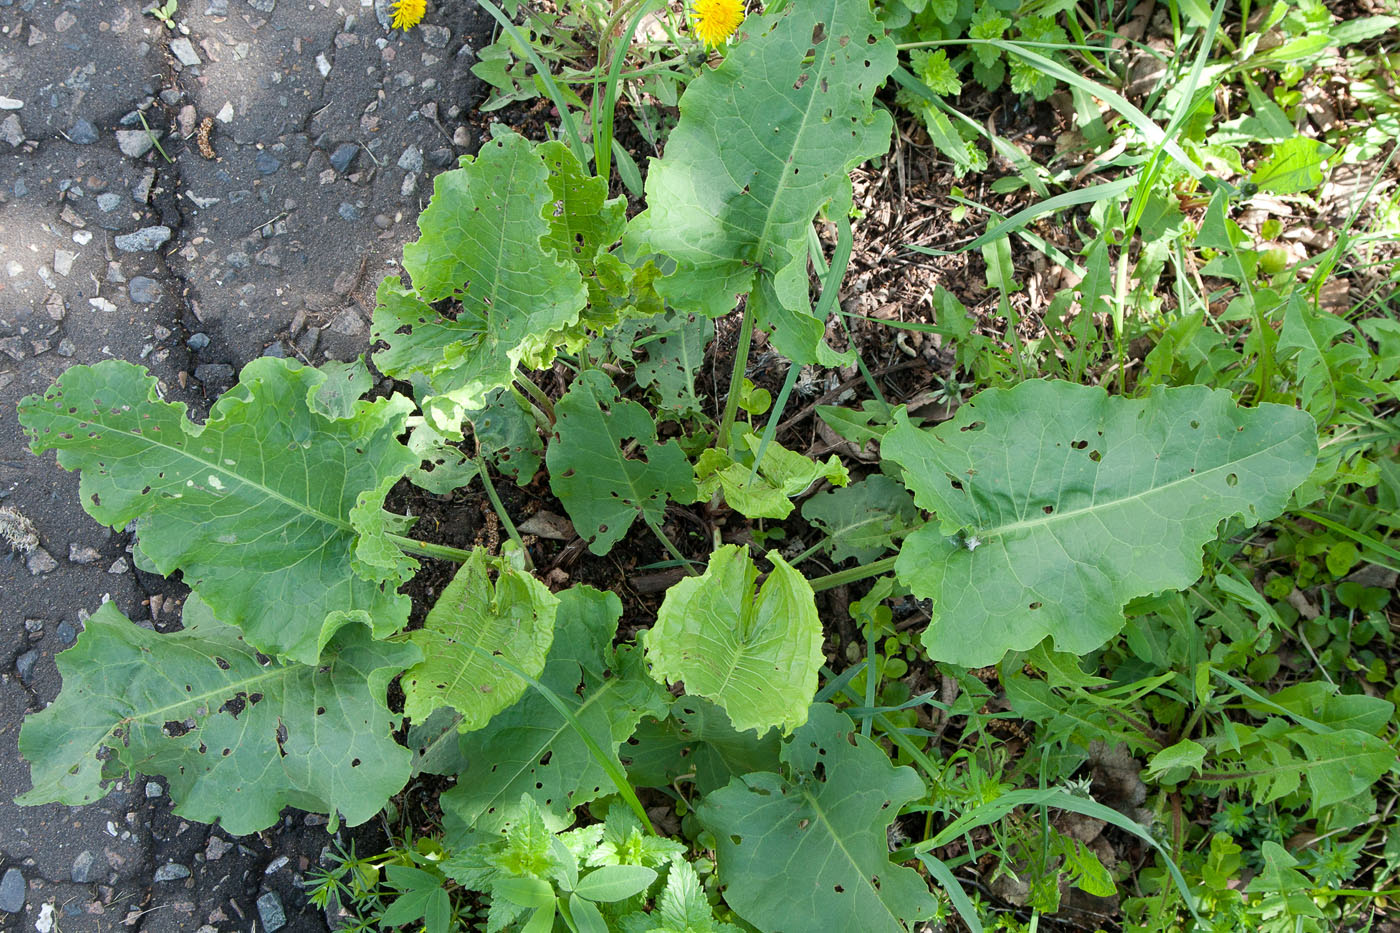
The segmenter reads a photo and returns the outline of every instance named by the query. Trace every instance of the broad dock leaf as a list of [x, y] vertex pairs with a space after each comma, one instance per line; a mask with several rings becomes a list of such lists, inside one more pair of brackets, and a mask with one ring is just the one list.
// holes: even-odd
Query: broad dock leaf
[[1103, 389], [1033, 379], [1009, 390], [986, 390], [961, 407], [954, 418], [931, 430], [914, 429], [902, 411], [882, 444], [882, 455], [900, 466], [918, 505], [937, 513], [938, 519], [906, 537], [896, 564], [896, 575], [919, 597], [933, 600], [933, 619], [922, 638], [933, 658], [973, 667], [996, 663], [1009, 650], [1027, 650], [1049, 635], [1057, 650], [1077, 655], [1096, 648], [1122, 628], [1124, 603], [1135, 597], [1188, 586], [1201, 576], [1202, 549], [1223, 520], [1239, 515], [1249, 526], [1280, 514], [1292, 490], [1307, 478], [1317, 455], [1316, 424], [1308, 414], [1271, 403], [1241, 410], [1228, 392], [1199, 386], [1156, 388], [1144, 399], [1110, 397]]
[[[399, 378], [426, 377], [434, 393], [449, 395], [459, 406], [478, 407], [487, 391], [509, 384], [515, 366], [531, 349], [542, 350], [541, 337], [575, 322], [587, 298], [580, 271], [549, 248], [551, 195], [545, 163], [530, 142], [508, 131], [485, 143], [473, 162], [435, 177], [433, 200], [419, 217], [420, 240], [404, 246], [404, 266], [413, 281], [410, 290], [395, 276], [380, 283], [372, 337], [389, 345], [373, 357], [381, 371]], [[461, 304], [453, 316], [434, 309], [433, 303], [452, 298]]]
[[[443, 808], [452, 817], [485, 832], [507, 817], [524, 793], [535, 799], [541, 810], [566, 820], [570, 809], [611, 792], [612, 783], [576, 731], [542, 695], [531, 689], [513, 706], [496, 716], [487, 728], [460, 736], [460, 751], [467, 764], [454, 788], [441, 796]], [[539, 681], [563, 700], [596, 743], [616, 761], [618, 749], [631, 735], [643, 715], [664, 717], [670, 698], [644, 672], [636, 650], [630, 646], [611, 646], [622, 610], [618, 596], [581, 585], [560, 593], [555, 640]]]
[[196, 595], [185, 603], [183, 631], [163, 635], [131, 624], [109, 601], [90, 618], [75, 647], [56, 656], [64, 687], [54, 704], [27, 718], [19, 740], [20, 753], [32, 763], [33, 789], [17, 798], [24, 804], [59, 802], [72, 806], [94, 802], [108, 793], [99, 752], [105, 747], [123, 770], [167, 777], [178, 816], [207, 823], [218, 821], [232, 834], [248, 834], [275, 824], [284, 806], [342, 814], [352, 826], [373, 817], [409, 778], [409, 752], [392, 738], [401, 718], [389, 712], [384, 699], [389, 679], [420, 657], [415, 646], [374, 640], [366, 627], [353, 623], [336, 631], [316, 665], [270, 662], [247, 644], [237, 628], [220, 622]]
[[743, 548], [727, 544], [712, 553], [705, 574], [680, 580], [667, 591], [654, 628], [642, 635], [652, 677], [672, 683], [683, 681], [688, 694], [710, 698], [725, 710], [736, 730], [756, 730], [760, 735], [775, 725], [787, 733], [806, 721], [822, 660], [822, 630], [810, 584], [774, 551], [766, 555], [774, 569], [755, 594], [758, 570]]
[[767, 772], [751, 773], [706, 796], [695, 811], [700, 823], [714, 835], [717, 846], [716, 866], [726, 901], [742, 918], [766, 933], [800, 933], [817, 930], [905, 933], [908, 922], [931, 915], [937, 904], [918, 872], [890, 862], [887, 830], [903, 806], [925, 794], [924, 784], [910, 767], [892, 765], [886, 752], [860, 734], [848, 716], [830, 705], [817, 703], [782, 751], [791, 776]]
[[541, 671], [553, 640], [558, 599], [537, 579], [478, 548], [461, 567], [428, 613], [423, 628], [410, 633], [411, 642], [420, 647], [425, 659], [404, 673], [401, 683], [405, 693], [405, 713], [412, 722], [422, 722], [440, 706], [450, 706], [463, 716], [457, 726], [461, 732], [483, 728], [494, 715], [512, 705], [527, 688], [527, 682], [492, 659], [499, 656], [533, 677]]
[[675, 271], [657, 283], [657, 289], [677, 310], [717, 317], [733, 309], [735, 296], [753, 292], [760, 326], [775, 327], [774, 346], [800, 364], [836, 357], [822, 342], [824, 324], [812, 315], [808, 295], [807, 242], [811, 223], [824, 204], [840, 214], [851, 209], [850, 169], [888, 149], [892, 121], [887, 111], [872, 109], [873, 95], [894, 69], [896, 50], [865, 4], [838, 0], [792, 3], [781, 14], [750, 16], [722, 63], [691, 81], [680, 101], [681, 120], [668, 139], [664, 157], [651, 163], [646, 183], [648, 209], [631, 221], [623, 244], [631, 257], [658, 253], [675, 260]]
[[178, 571], [224, 621], [242, 628], [250, 645], [268, 654], [312, 663], [337, 627], [353, 620], [370, 625], [376, 637], [386, 637], [407, 622], [409, 600], [395, 591], [417, 564], [385, 556], [395, 547], [382, 536], [402, 526], [376, 517], [388, 486], [416, 464], [416, 457], [397, 440], [413, 403], [400, 396], [353, 404], [353, 417], [332, 420], [308, 408], [308, 393], [322, 386], [325, 375], [290, 361], [264, 357], [245, 366], [239, 384], [218, 400], [204, 426], [188, 421], [183, 404], [160, 401], [155, 380], [143, 368], [117, 360], [70, 368], [44, 395], [25, 398], [18, 409], [36, 453], [56, 447], [61, 467], [81, 470], [81, 503], [101, 523], [118, 528], [137, 518], [141, 549], [163, 575]]
[[[638, 516], [657, 523], [662, 517], [668, 497], [683, 502], [694, 501], [695, 491], [690, 464], [675, 440], [657, 444], [655, 423], [640, 404], [619, 398], [617, 389], [602, 371], [591, 370], [581, 373], [556, 406], [556, 436], [545, 454], [552, 488], [594, 554], [603, 554], [624, 537]], [[640, 447], [637, 457], [629, 456], [626, 448], [635, 441]]]

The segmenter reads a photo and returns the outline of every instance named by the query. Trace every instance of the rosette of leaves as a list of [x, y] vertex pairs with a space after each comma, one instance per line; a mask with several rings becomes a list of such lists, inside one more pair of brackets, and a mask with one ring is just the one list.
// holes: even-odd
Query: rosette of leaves
[[36, 453], [56, 447], [60, 466], [81, 471], [81, 504], [98, 522], [119, 528], [137, 518], [140, 551], [162, 575], [178, 571], [222, 620], [241, 629], [250, 645], [267, 654], [313, 663], [338, 628], [351, 622], [368, 625], [377, 638], [389, 635], [408, 621], [409, 599], [396, 591], [418, 565], [399, 550], [395, 541], [412, 522], [381, 509], [387, 489], [419, 461], [399, 440], [413, 403], [398, 395], [369, 402], [349, 399], [340, 379], [290, 361], [264, 357], [244, 367], [240, 383], [217, 401], [204, 425], [189, 421], [183, 404], [161, 401], [155, 379], [140, 367], [117, 360], [70, 368], [44, 395], [24, 398], [18, 410]]
[[681, 120], [671, 134], [663, 158], [652, 161], [646, 183], [648, 208], [629, 223], [623, 246], [634, 259], [658, 253], [675, 263], [672, 271], [656, 283], [657, 291], [678, 310], [718, 317], [732, 310], [736, 295], [747, 294], [758, 325], [774, 330], [774, 346], [797, 363], [840, 360], [823, 342], [824, 324], [812, 315], [808, 293], [808, 232], [819, 209], [845, 214], [851, 207], [850, 169], [888, 149], [891, 126], [889, 113], [872, 109], [873, 95], [894, 68], [895, 50], [865, 4], [834, 0], [789, 4], [781, 13], [748, 17], [721, 65], [690, 82], [680, 101]]

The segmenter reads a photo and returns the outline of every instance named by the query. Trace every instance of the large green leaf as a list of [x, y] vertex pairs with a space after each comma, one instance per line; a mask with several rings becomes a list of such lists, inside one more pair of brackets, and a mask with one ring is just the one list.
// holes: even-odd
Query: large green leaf
[[[368, 629], [355, 623], [337, 630], [316, 665], [268, 661], [247, 644], [237, 629], [219, 621], [196, 595], [185, 603], [183, 631], [163, 635], [131, 624], [109, 601], [90, 618], [75, 647], [56, 656], [64, 687], [55, 703], [27, 719], [18, 742], [21, 754], [32, 763], [33, 789], [17, 798], [24, 804], [59, 802], [75, 807], [102, 798], [110, 788], [102, 782], [122, 770], [167, 777], [177, 815], [202, 822], [219, 822], [232, 834], [254, 833], [275, 823], [283, 806], [343, 814], [352, 826], [373, 817], [409, 778], [409, 752], [392, 739], [400, 720], [384, 704], [388, 680], [420, 656], [414, 646], [373, 640]], [[114, 760], [105, 767], [98, 755], [104, 747]]]
[[25, 398], [18, 409], [36, 453], [57, 447], [60, 466], [82, 470], [81, 503], [92, 517], [117, 528], [139, 517], [140, 548], [163, 575], [178, 571], [224, 621], [242, 628], [250, 645], [266, 653], [312, 663], [336, 629], [350, 620], [371, 625], [376, 637], [387, 636], [407, 622], [409, 600], [395, 591], [416, 564], [388, 554], [395, 546], [384, 536], [404, 528], [379, 510], [388, 487], [416, 463], [416, 457], [397, 440], [413, 404], [401, 396], [353, 404], [353, 417], [332, 420], [308, 408], [308, 394], [324, 385], [325, 375], [293, 362], [264, 357], [244, 368], [239, 385], [218, 400], [204, 426], [188, 421], [183, 404], [161, 402], [155, 380], [141, 368], [118, 360], [70, 368], [44, 395]]
[[889, 145], [891, 120], [886, 110], [872, 110], [872, 97], [895, 67], [896, 51], [865, 4], [839, 0], [792, 3], [780, 14], [749, 17], [722, 64], [691, 81], [680, 101], [681, 119], [669, 137], [664, 158], [652, 161], [646, 183], [648, 209], [631, 221], [623, 243], [630, 255], [661, 254], [675, 261], [675, 270], [657, 284], [658, 291], [677, 309], [717, 317], [733, 309], [735, 295], [749, 292], [761, 326], [776, 327], [775, 347], [798, 363], [836, 358], [821, 340], [825, 326], [812, 315], [808, 297], [807, 246], [810, 226], [819, 209], [830, 201], [832, 213], [845, 213], [851, 208], [850, 170], [863, 160], [883, 154]]
[[1250, 525], [1280, 514], [1292, 490], [1307, 477], [1317, 456], [1316, 425], [1308, 414], [1274, 404], [1241, 410], [1228, 392], [1201, 387], [1155, 388], [1146, 399], [1114, 398], [1099, 388], [1034, 380], [1009, 390], [989, 389], [962, 406], [953, 419], [931, 430], [915, 429], [901, 410], [882, 445], [883, 456], [899, 465], [918, 505], [937, 513], [940, 523], [927, 525], [906, 538], [896, 564], [897, 577], [919, 597], [933, 600], [933, 620], [922, 637], [933, 658], [970, 666], [996, 663], [1006, 651], [1028, 649], [1050, 634], [1057, 649], [1076, 655], [1096, 648], [1123, 627], [1122, 605], [1134, 597], [1189, 585], [1201, 575], [1202, 546], [1214, 538], [1220, 521], [1239, 515]]
[[485, 549], [477, 548], [460, 568], [427, 615], [423, 628], [410, 633], [413, 643], [421, 648], [424, 659], [405, 673], [401, 682], [405, 695], [405, 714], [414, 722], [423, 722], [437, 707], [450, 706], [462, 716], [457, 726], [462, 732], [484, 727], [494, 715], [512, 705], [527, 688], [526, 681], [494, 660], [500, 657], [532, 678], [541, 671], [553, 640], [558, 599], [532, 575], [511, 567], [504, 559], [492, 559]]
[[[612, 782], [579, 735], [546, 698], [532, 689], [510, 708], [496, 716], [487, 728], [460, 736], [460, 752], [467, 763], [455, 787], [441, 796], [442, 805], [448, 816], [485, 831], [506, 817], [524, 793], [532, 797], [543, 811], [565, 819], [570, 809], [611, 792]], [[580, 585], [559, 594], [557, 634], [540, 682], [566, 703], [582, 726], [615, 762], [619, 746], [629, 738], [642, 715], [664, 716], [670, 698], [645, 674], [634, 647], [611, 647], [622, 608], [616, 595]]]
[[[516, 364], [528, 354], [543, 362], [552, 357], [552, 347], [546, 348], [545, 335], [574, 323], [587, 298], [578, 269], [549, 249], [551, 198], [547, 167], [532, 145], [515, 133], [505, 132], [484, 144], [474, 162], [436, 176], [432, 201], [419, 217], [420, 239], [404, 246], [404, 266], [412, 278], [413, 288], [407, 290], [396, 276], [380, 283], [372, 337], [389, 345], [374, 355], [376, 365], [386, 374], [407, 379], [416, 375], [429, 379], [434, 393], [448, 395], [458, 405], [477, 408], [488, 390], [509, 384]], [[461, 304], [453, 315], [435, 310], [431, 304], [450, 298]]]
[[[657, 443], [655, 426], [645, 409], [637, 403], [620, 399], [616, 388], [603, 371], [591, 370], [582, 373], [556, 405], [556, 436], [545, 454], [552, 488], [594, 554], [604, 554], [625, 535], [638, 516], [654, 524], [662, 518], [668, 497], [685, 502], [693, 501], [695, 492], [689, 463], [676, 441]], [[640, 448], [634, 456], [627, 450], [634, 442]]]
[[828, 704], [813, 705], [808, 722], [791, 737], [782, 754], [790, 775], [760, 772], [747, 775], [706, 796], [695, 811], [700, 823], [715, 836], [717, 869], [726, 901], [741, 917], [767, 933], [813, 933], [838, 930], [868, 933], [905, 933], [908, 922], [929, 916], [937, 904], [919, 873], [890, 862], [887, 831], [901, 807], [925, 794], [924, 784], [910, 767], [895, 767], [883, 750], [858, 732], [849, 717]]
[[755, 594], [758, 570], [743, 548], [727, 544], [712, 553], [705, 574], [680, 580], [667, 591], [654, 628], [644, 634], [643, 641], [652, 676], [671, 682], [684, 682], [687, 693], [712, 699], [724, 709], [736, 729], [764, 732], [774, 725], [787, 732], [805, 722], [822, 662], [822, 630], [811, 588], [804, 577], [773, 551], [766, 556], [774, 569]]

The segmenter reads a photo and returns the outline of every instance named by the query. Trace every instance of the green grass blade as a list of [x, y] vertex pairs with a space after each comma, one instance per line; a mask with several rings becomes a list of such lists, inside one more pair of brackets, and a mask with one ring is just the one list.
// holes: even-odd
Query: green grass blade
[[582, 141], [576, 121], [550, 71], [529, 42], [510, 19], [490, 0], [478, 0], [479, 5], [491, 15], [524, 51], [539, 75], [551, 100], [559, 111], [561, 123], [567, 135], [569, 144], [582, 165], [588, 166], [588, 151]]

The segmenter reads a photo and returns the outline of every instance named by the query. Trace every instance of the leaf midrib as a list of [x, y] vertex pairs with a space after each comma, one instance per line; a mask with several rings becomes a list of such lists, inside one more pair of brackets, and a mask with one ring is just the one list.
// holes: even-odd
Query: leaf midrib
[[1063, 511], [1057, 510], [1052, 514], [1000, 525], [983, 527], [974, 529], [979, 535], [1003, 537], [1025, 531], [1032, 531], [1077, 518], [1087, 514], [1116, 509], [1128, 504], [1141, 501], [1178, 486], [1197, 482], [1223, 471], [1239, 470], [1238, 465], [1297, 441], [1299, 433], [1295, 432], [1268, 446], [1252, 452], [1245, 456], [1214, 467], [1154, 486], [1140, 493], [1122, 496], [1103, 502], [1096, 502], [1080, 508]]
[[[305, 503], [290, 498], [278, 491], [194, 454], [185, 448], [176, 447], [162, 441], [155, 441], [149, 436], [113, 426], [104, 421], [91, 421], [87, 424], [98, 423], [106, 430], [133, 439], [152, 448], [163, 449], [223, 475], [250, 489], [263, 492], [268, 498], [279, 501], [307, 515], [351, 533], [355, 530], [350, 522], [326, 514]], [[204, 425], [197, 434], [190, 434], [188, 430], [190, 423], [181, 417], [180, 424], [182, 435], [192, 440], [201, 438], [210, 425]], [[148, 507], [141, 515], [150, 514], [155, 507]], [[228, 424], [221, 421], [213, 424]]]
[[[765, 260], [764, 249], [770, 244], [769, 237], [777, 207], [788, 188], [790, 178], [794, 177], [784, 169], [791, 163], [794, 154], [801, 148], [800, 143], [804, 138], [817, 96], [816, 90], [824, 76], [826, 65], [825, 57], [819, 48], [814, 60], [822, 66], [809, 76], [803, 87], [814, 88], [808, 95], [800, 126], [793, 136], [788, 158], [780, 162], [778, 171], [779, 185], [767, 206], [763, 227], [756, 244], [757, 254], [754, 259], [761, 265]], [[833, 0], [828, 13], [823, 19], [829, 28], [836, 17], [840, 0]], [[832, 42], [830, 29], [822, 45], [823, 49]], [[767, 275], [770, 280], [774, 277], [774, 271], [763, 271], [760, 275]]]

